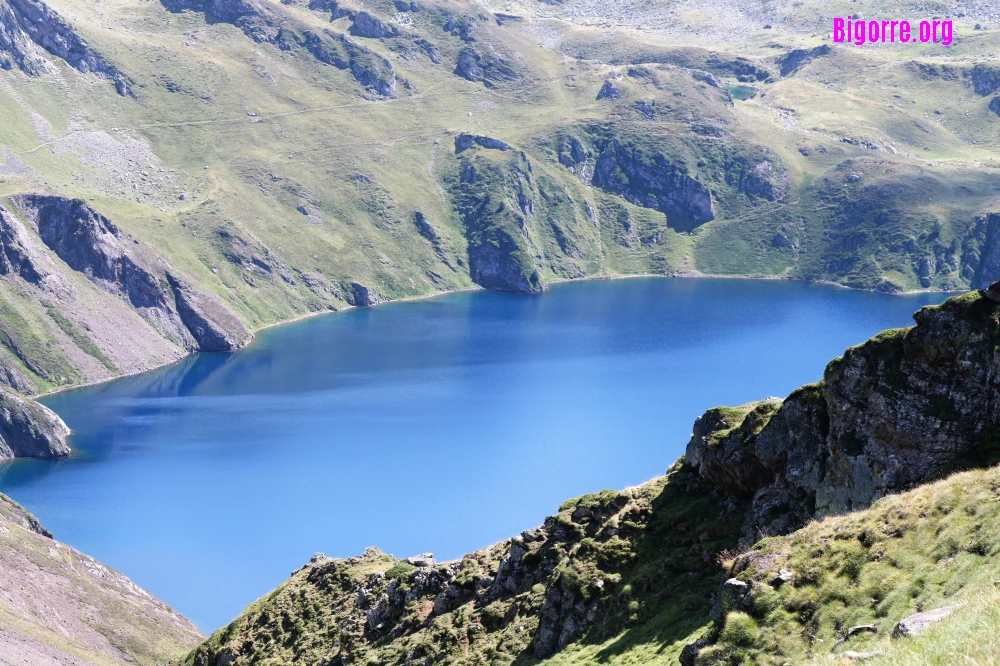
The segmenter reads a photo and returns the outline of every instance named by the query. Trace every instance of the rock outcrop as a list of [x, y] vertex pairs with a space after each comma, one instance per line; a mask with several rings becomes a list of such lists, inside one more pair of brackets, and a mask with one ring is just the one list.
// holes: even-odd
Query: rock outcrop
[[[474, 154], [471, 158], [462, 158], [460, 171], [457, 181], [452, 183], [452, 191], [458, 212], [462, 219], [468, 244], [469, 268], [472, 280], [485, 288], [526, 293], [542, 292], [543, 287], [531, 247], [529, 224], [533, 209], [532, 177], [530, 163], [523, 154], [502, 163]], [[463, 144], [456, 139], [456, 150]]]
[[32, 284], [37, 286], [41, 285], [43, 277], [47, 271], [41, 266], [38, 256], [31, 248], [31, 242], [22, 224], [7, 209], [0, 205], [0, 275], [12, 275], [17, 276]]
[[354, 16], [352, 27], [352, 34], [362, 37], [371, 38], [382, 38], [395, 37], [399, 35], [399, 31], [395, 26], [388, 24], [371, 14], [365, 11], [360, 11]]
[[60, 417], [44, 406], [3, 387], [0, 387], [0, 460], [18, 457], [53, 458], [69, 456], [70, 450], [67, 441], [70, 431]]
[[[707, 622], [707, 599], [720, 569], [709, 554], [730, 546], [738, 517], [721, 509], [717, 499], [684, 490], [697, 479], [677, 465], [666, 476], [622, 492], [607, 491], [570, 500], [540, 526], [456, 561], [436, 562], [428, 555], [400, 560], [371, 547], [359, 556], [346, 559], [314, 558], [271, 594], [248, 607], [244, 614], [192, 652], [181, 662], [187, 666], [225, 664], [230, 655], [253, 654], [258, 658], [292, 666], [322, 663], [435, 664], [468, 663], [503, 666], [526, 659], [545, 659], [582, 640], [597, 644], [653, 618], [663, 599], [690, 609], [661, 625], [671, 636], [694, 617]], [[282, 631], [282, 624], [300, 627], [294, 636]]]
[[349, 304], [358, 307], [367, 307], [379, 304], [385, 301], [384, 297], [375, 289], [357, 282], [350, 282], [344, 290], [345, 298]]
[[519, 78], [519, 74], [507, 59], [492, 53], [481, 53], [472, 47], [467, 47], [460, 52], [456, 66], [455, 73], [473, 82], [482, 82], [488, 87], [494, 87], [501, 83], [514, 81]]
[[717, 408], [698, 418], [685, 461], [724, 495], [749, 506], [743, 539], [748, 545], [763, 535], [788, 533], [813, 517], [865, 507], [878, 498], [942, 476], [954, 470], [1000, 459], [1000, 361], [1000, 304], [978, 291], [916, 312], [916, 327], [886, 331], [830, 363], [821, 383], [796, 390], [783, 401], [767, 401], [737, 408]]
[[608, 99], [617, 99], [620, 97], [620, 93], [616, 83], [608, 78], [603, 84], [596, 97], [597, 100]]
[[0, 69], [11, 69], [15, 66], [27, 74], [37, 76], [48, 70], [50, 66], [42, 50], [61, 59], [80, 72], [97, 74], [113, 81], [119, 93], [123, 95], [129, 94], [127, 77], [86, 43], [68, 23], [41, 0], [1, 0], [0, 5]]
[[42, 241], [72, 269], [85, 275], [104, 290], [122, 297], [164, 337], [189, 350], [222, 351], [238, 348], [248, 340], [249, 334], [236, 316], [216, 298], [190, 287], [178, 276], [171, 274], [169, 266], [148, 248], [121, 231], [109, 220], [82, 201], [47, 195], [18, 195], [14, 200], [24, 214], [35, 226]]
[[591, 184], [614, 194], [618, 194], [634, 204], [662, 211], [667, 217], [668, 225], [676, 230], [689, 231], [715, 218], [712, 194], [703, 184], [689, 176], [685, 168], [675, 165], [663, 153], [645, 150], [613, 138], [598, 156]]
[[987, 213], [975, 219], [963, 243], [961, 259], [962, 269], [962, 277], [969, 281], [973, 288], [986, 288], [992, 283], [996, 276], [1000, 276], [1000, 213]]
[[485, 136], [461, 133], [456, 136], [454, 141], [456, 154], [460, 153], [476, 145], [489, 149], [504, 151], [514, 150], [512, 146], [501, 140]]
[[1000, 89], [1000, 66], [982, 63], [974, 66], [971, 72], [971, 80], [975, 93], [986, 97]]
[[830, 53], [831, 48], [828, 44], [809, 49], [795, 49], [778, 58], [777, 62], [780, 68], [780, 72], [781, 76], [787, 76], [791, 74], [816, 58]]

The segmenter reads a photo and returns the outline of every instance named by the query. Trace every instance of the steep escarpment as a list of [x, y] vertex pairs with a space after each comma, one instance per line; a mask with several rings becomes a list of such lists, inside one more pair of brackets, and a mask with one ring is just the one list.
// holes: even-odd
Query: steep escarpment
[[217, 296], [196, 287], [156, 251], [128, 235], [85, 202], [51, 195], [24, 194], [13, 197], [11, 208], [0, 206], [0, 311], [4, 325], [0, 330], [0, 406], [0, 458], [65, 456], [69, 453], [66, 427], [55, 415], [28, 397], [46, 389], [110, 376], [179, 358], [186, 351], [228, 351], [244, 345], [250, 336], [242, 320]]
[[1000, 454], [1000, 417], [995, 406], [1000, 403], [1000, 378], [996, 350], [1000, 344], [1000, 305], [989, 290], [950, 299], [940, 306], [925, 307], [915, 314], [916, 327], [886, 331], [830, 363], [821, 383], [794, 391], [786, 400], [712, 410], [697, 421], [685, 461], [723, 494], [750, 507], [742, 541], [748, 545], [765, 535], [786, 533], [812, 517], [840, 513], [868, 505], [876, 499], [944, 475], [956, 469], [994, 462]]
[[73, 270], [84, 274], [103, 289], [121, 296], [162, 335], [176, 344], [192, 351], [223, 351], [239, 348], [250, 336], [239, 319], [215, 298], [192, 287], [170, 272], [170, 267], [151, 250], [122, 232], [109, 220], [82, 201], [47, 195], [19, 195], [13, 199], [28, 219], [33, 222], [42, 241]]
[[44, 664], [69, 663], [84, 666], [108, 666], [116, 664], [158, 664], [182, 654], [203, 637], [196, 627], [165, 604], [121, 574], [53, 538], [32, 514], [6, 496], [0, 495], [0, 575], [4, 582], [4, 594], [0, 602], [0, 620], [4, 623], [0, 636], [0, 662], [9, 663]]
[[8, 459], [16, 457], [31, 457], [42, 458], [63, 457], [69, 455], [70, 451], [67, 440], [70, 431], [63, 421], [51, 410], [4, 387], [0, 387], [0, 459]]
[[52, 67], [45, 53], [61, 59], [74, 68], [85, 73], [94, 73], [114, 81], [116, 88], [121, 95], [128, 94], [128, 78], [95, 50], [61, 17], [41, 0], [5, 0], [0, 6], [0, 69], [9, 70], [15, 66], [27, 74], [38, 76]]

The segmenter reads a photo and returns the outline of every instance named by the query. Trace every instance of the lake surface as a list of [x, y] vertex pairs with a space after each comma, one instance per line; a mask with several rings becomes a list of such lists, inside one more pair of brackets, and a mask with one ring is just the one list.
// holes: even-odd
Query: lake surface
[[431, 550], [440, 558], [454, 558], [539, 524], [568, 497], [635, 484], [660, 474], [684, 451], [694, 419], [709, 407], [781, 395], [820, 378], [827, 361], [884, 328], [911, 324], [911, 312], [943, 295], [893, 297], [794, 282], [634, 279], [556, 285], [543, 297], [474, 292], [333, 314], [263, 331], [251, 347], [235, 354], [203, 354], [143, 375], [51, 396], [44, 401], [71, 425], [76, 456], [65, 461], [14, 461], [0, 471], [0, 488], [35, 512], [55, 536], [127, 574], [208, 631], [222, 626], [318, 551], [348, 557], [373, 544], [400, 557]]

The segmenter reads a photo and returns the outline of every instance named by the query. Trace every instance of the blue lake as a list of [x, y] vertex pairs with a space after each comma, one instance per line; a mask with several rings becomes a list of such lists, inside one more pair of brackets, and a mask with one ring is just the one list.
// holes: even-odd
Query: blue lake
[[827, 360], [884, 328], [909, 325], [914, 309], [943, 300], [944, 295], [887, 296], [795, 282], [722, 280], [634, 279], [560, 284], [541, 297], [472, 292], [322, 316], [262, 332], [251, 347], [235, 354], [203, 354], [143, 375], [51, 396], [43, 400], [71, 425], [76, 456], [66, 461], [14, 461], [0, 471], [0, 488], [35, 512], [56, 537], [119, 569], [209, 631], [223, 625], [317, 552], [348, 557], [373, 544], [400, 557], [430, 550], [440, 559], [453, 558], [535, 526], [570, 496], [639, 483], [662, 473], [684, 450], [694, 419], [708, 407], [788, 394], [799, 385], [820, 379]]

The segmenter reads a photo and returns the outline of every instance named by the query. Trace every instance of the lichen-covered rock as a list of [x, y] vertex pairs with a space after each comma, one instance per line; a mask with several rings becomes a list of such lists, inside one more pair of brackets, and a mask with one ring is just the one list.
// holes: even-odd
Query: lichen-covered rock
[[70, 431], [60, 417], [44, 406], [3, 387], [0, 387], [0, 459], [8, 459], [18, 457], [53, 458], [69, 456], [70, 450], [67, 440]]
[[823, 382], [794, 391], [786, 400], [711, 410], [697, 420], [685, 458], [705, 480], [734, 500], [747, 502], [750, 508], [744, 528], [744, 544], [756, 541], [761, 535], [788, 533], [810, 518], [865, 507], [877, 498], [939, 477], [956, 469], [1000, 459], [1000, 340], [1000, 305], [977, 291], [916, 312], [916, 327], [886, 331], [828, 364]]

